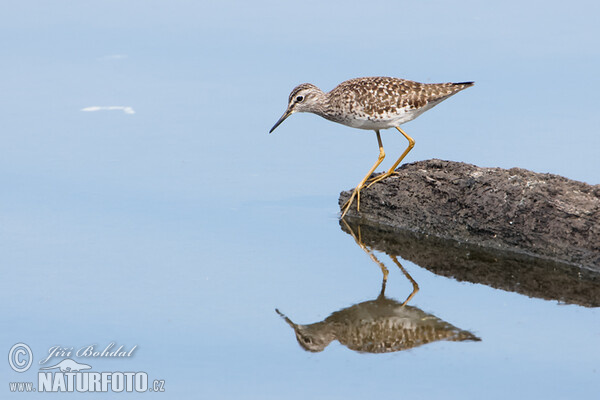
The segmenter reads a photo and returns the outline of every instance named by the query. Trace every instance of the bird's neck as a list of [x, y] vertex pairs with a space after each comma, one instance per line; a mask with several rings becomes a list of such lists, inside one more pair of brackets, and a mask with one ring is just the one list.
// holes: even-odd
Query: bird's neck
[[328, 94], [329, 93], [325, 93], [319, 89], [316, 89], [313, 93], [315, 100], [311, 106], [310, 112], [311, 112], [325, 118], [327, 118], [330, 108], [330, 100]]

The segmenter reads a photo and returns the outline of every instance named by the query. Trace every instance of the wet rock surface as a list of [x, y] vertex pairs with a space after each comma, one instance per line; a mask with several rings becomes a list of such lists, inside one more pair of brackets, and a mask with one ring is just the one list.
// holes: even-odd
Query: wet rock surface
[[[360, 214], [356, 210], [356, 204], [352, 205], [347, 217], [357, 217], [369, 224], [441, 238], [492, 250], [506, 251], [572, 265], [598, 272], [600, 268], [600, 185], [591, 185], [551, 174], [542, 174], [523, 169], [484, 168], [468, 164], [434, 159], [402, 165], [397, 174], [362, 191], [360, 201]], [[341, 192], [339, 200], [340, 206], [348, 199], [352, 191]]]

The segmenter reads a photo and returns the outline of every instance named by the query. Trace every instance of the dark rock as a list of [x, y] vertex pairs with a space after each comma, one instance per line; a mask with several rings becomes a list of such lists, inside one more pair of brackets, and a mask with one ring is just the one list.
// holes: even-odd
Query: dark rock
[[[591, 185], [551, 174], [542, 174], [518, 168], [508, 170], [499, 168], [483, 168], [468, 164], [433, 159], [404, 165], [397, 170], [398, 174], [361, 191], [359, 214], [354, 203], [348, 214], [373, 224], [405, 230], [491, 249], [518, 253], [569, 264], [600, 272], [600, 185]], [[350, 197], [351, 191], [341, 192], [339, 201], [341, 206]]]

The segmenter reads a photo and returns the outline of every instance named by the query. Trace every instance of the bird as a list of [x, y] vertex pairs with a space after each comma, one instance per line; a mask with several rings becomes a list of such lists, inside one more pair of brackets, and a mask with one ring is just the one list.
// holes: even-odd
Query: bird
[[[469, 87], [473, 86], [474, 82], [444, 83], [424, 83], [398, 78], [380, 76], [372, 77], [355, 78], [343, 82], [327, 93], [310, 83], [304, 83], [295, 87], [289, 95], [287, 109], [268, 133], [272, 133], [283, 121], [296, 112], [306, 112], [315, 114], [331, 121], [355, 128], [375, 131], [379, 148], [379, 154], [376, 162], [356, 187], [348, 201], [344, 204], [341, 219], [346, 215], [355, 198], [357, 202], [357, 212], [360, 212], [360, 192], [368, 182], [367, 188], [394, 174], [397, 167], [414, 146], [415, 141], [399, 127], [401, 125], [412, 120], [451, 96]], [[409, 141], [409, 145], [388, 171], [371, 179], [370, 176], [386, 157], [379, 130], [395, 128]]]

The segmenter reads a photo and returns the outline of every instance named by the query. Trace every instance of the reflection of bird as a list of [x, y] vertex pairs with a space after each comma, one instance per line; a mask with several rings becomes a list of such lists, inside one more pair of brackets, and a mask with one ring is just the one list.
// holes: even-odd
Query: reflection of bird
[[385, 297], [382, 289], [380, 296], [375, 300], [363, 302], [333, 313], [323, 321], [306, 325], [295, 324], [287, 317], [276, 310], [294, 330], [298, 342], [305, 350], [313, 352], [320, 352], [335, 339], [342, 344], [352, 350], [360, 352], [377, 353], [395, 352], [408, 349], [439, 340], [456, 341], [479, 341], [481, 340], [470, 332], [460, 329], [444, 321], [413, 306], [403, 305], [395, 300]]
[[468, 331], [462, 330], [434, 316], [407, 304], [419, 290], [418, 284], [403, 267], [394, 255], [389, 256], [412, 284], [413, 290], [403, 303], [384, 296], [389, 271], [368, 246], [362, 241], [360, 227], [358, 225], [358, 236], [346, 221], [341, 220], [356, 242], [380, 268], [383, 274], [382, 288], [377, 299], [357, 304], [333, 313], [323, 321], [306, 325], [296, 324], [278, 310], [275, 311], [294, 329], [298, 343], [307, 351], [320, 352], [335, 339], [352, 350], [361, 352], [378, 353], [401, 351], [439, 340], [456, 341], [480, 341], [480, 339]]
[[376, 131], [379, 148], [379, 156], [377, 161], [357, 186], [344, 208], [342, 219], [349, 209], [355, 197], [357, 198], [357, 212], [360, 206], [360, 191], [365, 185], [370, 176], [383, 160], [385, 156], [379, 130], [395, 127], [409, 141], [409, 145], [399, 158], [387, 172], [373, 179], [371, 184], [390, 176], [414, 145], [414, 140], [398, 126], [414, 119], [424, 112], [451, 96], [468, 87], [472, 86], [474, 82], [426, 84], [401, 79], [385, 77], [353, 78], [342, 83], [326, 94], [315, 86], [308, 83], [302, 84], [293, 89], [289, 96], [287, 109], [270, 131], [271, 132], [281, 124], [287, 117], [296, 112], [309, 112], [351, 127]]

